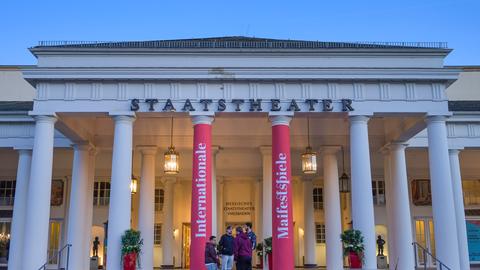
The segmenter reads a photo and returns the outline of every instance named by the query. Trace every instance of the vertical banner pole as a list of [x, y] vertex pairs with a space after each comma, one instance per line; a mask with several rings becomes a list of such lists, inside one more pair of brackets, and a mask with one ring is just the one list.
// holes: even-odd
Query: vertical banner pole
[[211, 151], [211, 124], [214, 117], [204, 116], [193, 116], [192, 120], [194, 125], [193, 159], [192, 176], [192, 189], [191, 212], [191, 235], [190, 258], [190, 270], [205, 270], [204, 255], [206, 242], [211, 235], [212, 210], [212, 187], [211, 170], [212, 166]]
[[273, 260], [271, 269], [294, 270], [294, 243], [293, 220], [292, 186], [291, 171], [290, 146], [290, 132], [289, 123], [292, 117], [279, 115], [271, 117], [272, 127], [272, 219], [272, 252]]

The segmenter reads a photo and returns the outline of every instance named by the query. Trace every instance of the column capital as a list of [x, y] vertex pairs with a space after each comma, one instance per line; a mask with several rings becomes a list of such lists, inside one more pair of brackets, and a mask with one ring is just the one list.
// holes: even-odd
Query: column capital
[[143, 155], [155, 155], [157, 153], [157, 149], [158, 149], [156, 145], [140, 145], [136, 147], [141, 153]]
[[215, 118], [211, 115], [191, 115], [191, 117], [193, 125], [202, 124], [206, 124], [210, 125], [213, 123], [214, 119]]
[[443, 115], [429, 115], [425, 118], [425, 122], [428, 124], [433, 123], [446, 122], [447, 116]]
[[390, 151], [405, 150], [407, 148], [408, 144], [409, 143], [403, 142], [399, 142], [393, 141], [395, 142], [390, 142], [384, 147]]
[[133, 123], [136, 119], [136, 115], [134, 114], [113, 114], [111, 113], [109, 114], [115, 122], [124, 122]]
[[341, 146], [337, 145], [339, 146], [324, 146], [320, 147], [320, 152], [323, 154], [331, 154], [335, 155], [339, 152], [341, 151]]
[[33, 145], [24, 145], [20, 146], [14, 146], [14, 150], [18, 151], [19, 153], [22, 152], [29, 151], [31, 152], [33, 148]]
[[353, 116], [349, 116], [349, 119], [350, 123], [363, 123], [367, 124], [370, 119], [370, 116], [366, 115], [351, 115]]
[[79, 143], [74, 143], [72, 144], [72, 148], [76, 151], [89, 151], [93, 148], [89, 142], [77, 142]]
[[452, 155], [456, 155], [458, 156], [463, 149], [455, 148], [451, 148], [453, 149], [448, 149], [449, 154]]
[[212, 145], [211, 148], [212, 155], [215, 156], [220, 150], [224, 150], [223, 149], [221, 146], [217, 145]]
[[270, 115], [269, 117], [270, 123], [271, 121], [272, 126], [282, 125], [289, 126], [291, 119], [292, 121], [292, 116], [286, 115]]
[[89, 151], [89, 155], [92, 157], [96, 156], [100, 151], [100, 149], [93, 146], [92, 146]]
[[272, 155], [272, 147], [270, 146], [260, 146], [259, 149], [261, 153], [263, 156], [266, 155]]
[[56, 114], [52, 113], [53, 114], [33, 114], [29, 113], [29, 115], [30, 115], [34, 118], [35, 122], [51, 123], [55, 123], [58, 119]]

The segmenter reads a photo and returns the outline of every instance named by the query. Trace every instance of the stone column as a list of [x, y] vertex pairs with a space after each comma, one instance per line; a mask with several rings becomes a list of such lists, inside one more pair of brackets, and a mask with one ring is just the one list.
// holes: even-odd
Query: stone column
[[70, 257], [70, 267], [75, 270], [79, 270], [83, 269], [85, 260], [85, 239], [87, 236], [85, 223], [86, 211], [86, 203], [89, 175], [89, 154], [90, 146], [87, 144], [73, 144], [74, 151], [71, 186], [68, 221], [67, 236], [67, 243], [72, 245]]
[[191, 118], [194, 126], [193, 157], [192, 176], [191, 224], [190, 269], [204, 269], [204, 258], [205, 246], [207, 239], [211, 236], [212, 222], [212, 187], [211, 183], [212, 179], [212, 163], [211, 134], [213, 117], [202, 115], [196, 115]]
[[212, 149], [212, 235], [214, 235], [218, 237], [218, 233], [222, 233], [222, 231], [217, 231], [218, 227], [218, 202], [217, 198], [218, 194], [217, 190], [216, 169], [216, 157], [221, 147], [217, 146], [213, 146]]
[[432, 208], [433, 212], [436, 252], [436, 257], [452, 269], [460, 269], [458, 240], [457, 233], [455, 207], [452, 188], [450, 165], [448, 150], [447, 134], [446, 130], [445, 117], [441, 116], [431, 116], [426, 119], [427, 124], [430, 174], [430, 180], [432, 196]]
[[339, 186], [338, 165], [337, 154], [341, 147], [326, 147], [323, 152], [324, 152], [323, 158], [324, 182], [323, 189], [324, 207], [326, 242], [326, 261], [327, 269], [343, 269], [343, 253], [342, 244], [339, 236], [341, 235], [342, 231], [341, 216], [340, 197]]
[[255, 213], [255, 229], [257, 236], [257, 243], [261, 243], [263, 241], [262, 222], [262, 189], [263, 181], [260, 180], [262, 179], [256, 179], [254, 183], [254, 197], [255, 203], [254, 201]]
[[174, 240], [173, 236], [174, 228], [173, 224], [174, 206], [174, 188], [175, 178], [164, 178], [164, 199], [163, 212], [162, 237], [162, 254], [163, 252], [162, 261], [162, 268], [170, 269], [174, 268], [173, 257]]
[[144, 241], [144, 247], [140, 256], [143, 269], [153, 269], [153, 263], [154, 259], [153, 257], [154, 241], [155, 205], [155, 166], [157, 147], [155, 146], [140, 146], [138, 148], [142, 154], [141, 173], [139, 199], [139, 210], [138, 227]]
[[457, 234], [459, 250], [460, 262], [460, 269], [470, 269], [470, 264], [468, 246], [464, 205], [463, 194], [462, 182], [460, 166], [459, 155], [460, 150], [454, 149], [450, 149], [449, 152], [450, 165], [452, 177], [452, 187], [455, 206], [456, 221], [457, 229]]
[[304, 203], [304, 227], [305, 231], [304, 244], [304, 257], [305, 255], [304, 264], [305, 268], [316, 268], [316, 249], [315, 228], [314, 206], [313, 203], [313, 182], [311, 178], [303, 178], [303, 187], [304, 195], [303, 193]]
[[126, 230], [130, 229], [131, 209], [131, 192], [130, 188], [131, 178], [132, 154], [133, 134], [133, 123], [136, 117], [128, 115], [117, 115], [113, 117], [115, 123], [112, 159], [111, 187], [108, 223], [108, 238], [107, 261], [107, 269], [119, 269], [121, 264], [121, 237]]
[[363, 235], [365, 248], [364, 257], [364, 269], [376, 269], [376, 248], [375, 225], [373, 204], [372, 185], [368, 131], [368, 122], [369, 118], [366, 116], [350, 116], [350, 136], [351, 158], [351, 180], [352, 214], [353, 228], [361, 231]]
[[394, 225], [393, 230], [394, 239], [393, 244], [395, 252], [394, 258], [391, 255], [390, 260], [392, 265], [397, 265], [398, 269], [415, 269], [415, 263], [414, 254], [412, 251], [413, 236], [412, 229], [412, 223], [410, 209], [410, 205], [407, 172], [405, 156], [405, 152], [406, 144], [400, 143], [394, 143], [389, 146], [390, 152], [390, 177], [391, 191], [387, 199], [391, 202], [389, 209], [391, 212], [391, 220]]
[[45, 263], [47, 259], [48, 235], [49, 230], [50, 212], [51, 185], [52, 181], [53, 150], [54, 138], [54, 124], [57, 120], [55, 116], [40, 115], [35, 117], [35, 133], [31, 167], [30, 180], [28, 186], [28, 195], [25, 225], [23, 252], [23, 265], [22, 269], [37, 269]]
[[85, 207], [86, 211], [85, 218], [85, 230], [86, 234], [84, 238], [84, 269], [89, 269], [91, 247], [93, 240], [91, 233], [93, 222], [93, 199], [95, 176], [95, 167], [97, 150], [93, 147], [89, 152], [89, 161], [88, 168], [89, 176], [88, 174], [87, 192], [87, 196], [85, 202]]
[[216, 178], [217, 184], [217, 220], [218, 226], [217, 233], [219, 233], [219, 237], [221, 235], [225, 232], [224, 219], [224, 213], [223, 209], [224, 205], [224, 195], [223, 197], [224, 191], [224, 182], [223, 178], [218, 177]]
[[271, 116], [270, 119], [272, 126], [272, 197], [272, 253], [273, 261], [270, 269], [294, 270], [294, 243], [293, 220], [292, 184], [291, 173], [290, 146], [290, 129], [289, 124], [291, 120], [291, 116], [280, 115], [275, 116]]
[[382, 151], [384, 162], [384, 170], [385, 192], [386, 201], [387, 223], [387, 230], [388, 240], [387, 238], [388, 251], [389, 269], [395, 270], [395, 262], [393, 258], [396, 258], [394, 247], [395, 237], [395, 231], [394, 214], [395, 214], [392, 210], [392, 202], [390, 198], [393, 196], [392, 186], [391, 179], [390, 150], [388, 148], [384, 148]]
[[[260, 149], [262, 156], [263, 180], [262, 193], [263, 191], [262, 212], [262, 239], [258, 239], [257, 241], [263, 241], [267, 238], [272, 236], [272, 150], [271, 146], [261, 146]], [[264, 258], [264, 270], [272, 270], [268, 265], [267, 259], [265, 255]]]
[[28, 187], [31, 167], [32, 151], [29, 149], [18, 149], [19, 157], [18, 162], [15, 194], [12, 219], [11, 230], [10, 246], [8, 264], [8, 269], [22, 269], [23, 248], [24, 240], [24, 233], [26, 213], [27, 197]]

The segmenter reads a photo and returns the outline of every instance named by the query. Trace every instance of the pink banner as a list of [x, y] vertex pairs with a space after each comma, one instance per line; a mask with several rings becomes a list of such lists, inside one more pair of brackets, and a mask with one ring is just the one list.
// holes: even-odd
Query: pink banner
[[190, 269], [195, 270], [205, 270], [204, 258], [206, 242], [211, 235], [212, 210], [211, 183], [211, 125], [207, 124], [196, 124], [194, 127], [193, 164], [192, 175], [192, 189], [191, 212], [191, 235], [190, 258]]
[[294, 246], [292, 202], [291, 167], [290, 154], [290, 130], [288, 125], [281, 125], [272, 126], [272, 206], [272, 246], [273, 264], [270, 270], [294, 270]]

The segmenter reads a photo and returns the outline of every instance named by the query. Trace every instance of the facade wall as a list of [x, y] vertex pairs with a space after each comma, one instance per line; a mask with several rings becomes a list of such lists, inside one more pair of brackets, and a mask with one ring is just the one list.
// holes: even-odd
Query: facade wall
[[29, 83], [24, 80], [23, 75], [21, 71], [22, 67], [12, 67], [0, 66], [0, 101], [33, 101], [35, 94], [35, 90]]
[[460, 75], [458, 80], [453, 83], [452, 85], [447, 88], [447, 95], [449, 100], [480, 100], [480, 68], [474, 67], [468, 68], [467, 66]]

